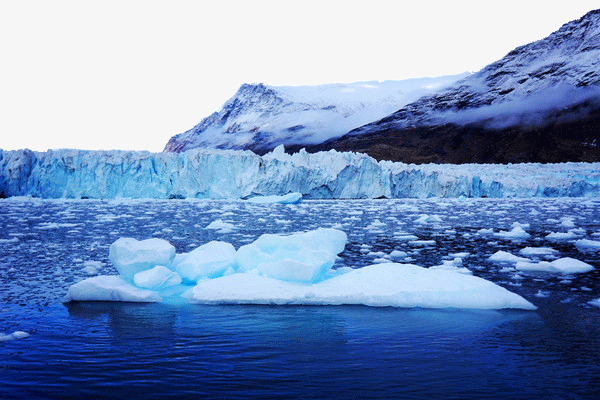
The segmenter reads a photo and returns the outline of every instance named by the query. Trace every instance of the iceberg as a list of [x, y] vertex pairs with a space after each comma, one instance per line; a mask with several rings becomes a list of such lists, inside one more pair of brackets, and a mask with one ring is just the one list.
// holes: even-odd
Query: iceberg
[[[337, 255], [344, 250], [347, 240], [345, 232], [329, 228], [287, 235], [264, 234], [252, 243], [236, 250], [230, 243], [213, 241], [199, 247], [190, 253], [171, 255], [170, 243], [156, 239], [139, 241], [129, 238], [119, 238], [111, 247], [113, 254], [112, 260], [128, 267], [119, 269], [121, 275], [97, 276], [80, 281], [69, 288], [63, 301], [180, 302], [182, 298], [194, 303], [277, 304], [318, 304], [322, 305], [357, 304], [372, 306], [499, 309], [505, 308], [536, 309], [532, 304], [520, 296], [484, 279], [472, 276], [466, 268], [459, 268], [463, 259], [457, 258], [439, 268], [424, 268], [410, 264], [395, 264], [383, 259], [382, 263], [356, 269], [347, 267], [332, 269]], [[122, 276], [138, 269], [131, 281]], [[158, 247], [154, 253], [148, 251], [151, 243]], [[172, 260], [166, 265], [159, 264], [166, 259]]]
[[376, 160], [364, 154], [334, 151], [311, 153], [302, 150], [292, 155], [285, 153], [281, 147], [262, 156], [247, 151], [196, 149], [181, 153], [159, 153], [120, 151], [51, 150], [45, 152], [35, 152], [28, 150], [0, 151], [0, 197], [27, 196], [46, 198], [194, 198], [237, 199], [257, 198], [258, 202], [261, 196], [281, 196], [288, 201], [302, 197], [306, 199], [392, 198], [531, 197], [600, 197], [600, 163], [524, 164], [466, 164], [462, 165], [440, 164], [428, 164], [418, 165]]

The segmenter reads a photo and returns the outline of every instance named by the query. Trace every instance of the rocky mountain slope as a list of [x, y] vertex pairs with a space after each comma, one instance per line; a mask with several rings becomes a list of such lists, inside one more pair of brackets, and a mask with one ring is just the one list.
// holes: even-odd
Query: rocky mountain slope
[[364, 82], [310, 86], [270, 86], [262, 84], [243, 84], [236, 94], [224, 104], [221, 110], [210, 115], [189, 131], [175, 136], [170, 139], [165, 148], [166, 152], [179, 152], [195, 148], [248, 149], [261, 153], [271, 150], [280, 144], [302, 146], [316, 144], [342, 135], [353, 129], [384, 117], [424, 95], [434, 92], [447, 86], [468, 75], [465, 74], [435, 78], [423, 78], [398, 81]]
[[600, 87], [600, 10], [594, 10], [577, 20], [568, 23], [544, 39], [516, 48], [503, 58], [447, 88], [409, 104], [385, 118], [353, 130], [340, 138], [307, 149], [310, 151], [334, 149], [365, 152], [376, 158], [410, 162], [531, 162], [600, 161]]

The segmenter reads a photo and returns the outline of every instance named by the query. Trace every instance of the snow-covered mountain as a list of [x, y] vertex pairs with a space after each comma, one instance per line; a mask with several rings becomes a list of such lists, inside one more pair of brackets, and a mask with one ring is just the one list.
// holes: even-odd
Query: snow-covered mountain
[[[434, 94], [425, 96], [382, 119], [351, 131], [348, 135], [329, 145], [333, 148], [364, 151], [375, 144], [396, 147], [401, 150], [403, 137], [412, 134], [436, 134], [446, 141], [459, 140], [466, 134], [471, 142], [479, 140], [473, 135], [473, 128], [480, 129], [479, 135], [489, 135], [493, 131], [502, 131], [517, 134], [543, 127], [550, 142], [563, 140], [563, 130], [586, 130], [586, 136], [581, 138], [580, 144], [591, 143], [600, 136], [598, 121], [600, 98], [600, 10], [594, 10], [577, 20], [569, 22], [544, 39], [516, 48], [504, 57], [479, 71]], [[438, 152], [442, 151], [426, 139], [423, 144]], [[486, 142], [482, 147], [494, 146], [492, 142]], [[572, 124], [579, 121], [586, 127]], [[500, 143], [497, 136], [493, 141]], [[588, 119], [594, 113], [592, 122]], [[464, 130], [466, 125], [471, 131]]]
[[195, 148], [250, 149], [262, 153], [275, 147], [280, 144], [288, 145], [292, 144], [299, 145], [316, 144], [342, 135], [353, 129], [384, 117], [426, 94], [434, 92], [447, 86], [468, 75], [464, 74], [434, 78], [422, 78], [397, 81], [344, 83], [312, 86], [270, 86], [262, 84], [243, 84], [234, 96], [225, 103], [221, 110], [210, 115], [189, 131], [172, 137], [165, 147], [165, 151], [179, 152]]
[[178, 153], [150, 153], [146, 152], [65, 150], [34, 152], [28, 150], [6, 151], [0, 150], [0, 197], [23, 196], [50, 198], [214, 198], [241, 199], [255, 196], [282, 195], [295, 191], [310, 199], [368, 198], [487, 197], [525, 197], [600, 196], [600, 163], [588, 163], [488, 165], [474, 164], [457, 165], [439, 164], [419, 165], [378, 161], [364, 154], [338, 152], [334, 151], [311, 153], [301, 151], [292, 155], [286, 154], [282, 146], [260, 157], [250, 151], [199, 149]]

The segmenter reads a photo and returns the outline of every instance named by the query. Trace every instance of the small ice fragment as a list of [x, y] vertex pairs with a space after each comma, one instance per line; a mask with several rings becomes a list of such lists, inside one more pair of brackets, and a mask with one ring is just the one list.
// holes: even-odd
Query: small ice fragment
[[16, 331], [10, 334], [0, 334], [0, 342], [13, 340], [26, 338], [30, 336], [30, 334], [26, 332], [22, 331]]
[[414, 221], [414, 223], [421, 224], [435, 223], [439, 223], [443, 221], [442, 220], [438, 215], [434, 215], [422, 214], [421, 215], [418, 219]]
[[257, 204], [271, 204], [275, 203], [284, 204], [296, 204], [301, 203], [303, 197], [301, 193], [293, 192], [295, 193], [291, 193], [281, 196], [275, 196], [277, 195], [269, 196], [260, 196], [251, 198], [247, 200], [247, 202]]
[[494, 236], [499, 238], [510, 239], [524, 239], [529, 237], [530, 235], [519, 226], [514, 227], [511, 231], [501, 231], [497, 233], [494, 233]]
[[407, 253], [403, 251], [397, 250], [393, 250], [389, 255], [391, 258], [396, 259], [403, 259], [407, 257]]
[[414, 246], [431, 246], [436, 245], [436, 241], [434, 240], [411, 240], [413, 241], [409, 241], [408, 244]]
[[524, 247], [526, 248], [520, 250], [519, 252], [523, 255], [528, 256], [550, 256], [554, 255], [558, 253], [558, 251], [552, 248], [546, 247]]
[[568, 240], [576, 238], [578, 236], [573, 232], [552, 232], [546, 236], [546, 239], [551, 240]]
[[575, 245], [578, 249], [583, 250], [600, 250], [600, 241], [591, 240], [587, 239], [583, 239], [575, 241]]
[[235, 225], [225, 222], [220, 219], [217, 219], [209, 224], [205, 229], [216, 230], [220, 233], [228, 233], [234, 230], [235, 229]]
[[497, 252], [490, 256], [489, 259], [490, 261], [499, 262], [506, 262], [513, 263], [522, 262], [526, 262], [530, 261], [529, 259], [517, 256], [505, 251], [497, 251]]

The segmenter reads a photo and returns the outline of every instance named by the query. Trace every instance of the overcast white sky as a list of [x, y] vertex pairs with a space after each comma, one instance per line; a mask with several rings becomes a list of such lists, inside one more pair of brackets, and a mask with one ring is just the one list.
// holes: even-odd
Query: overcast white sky
[[545, 37], [565, 23], [581, 16], [599, 5], [597, 1], [554, 2], [525, 0], [496, 2], [478, 1], [311, 1], [128, 1], [0, 0], [0, 148], [44, 150], [52, 148], [161, 150], [172, 135], [188, 130], [223, 104], [243, 82], [276, 85], [293, 85], [374, 80], [395, 80], [414, 77], [445, 75], [477, 70], [502, 57], [515, 47]]

